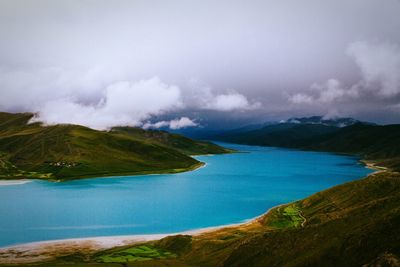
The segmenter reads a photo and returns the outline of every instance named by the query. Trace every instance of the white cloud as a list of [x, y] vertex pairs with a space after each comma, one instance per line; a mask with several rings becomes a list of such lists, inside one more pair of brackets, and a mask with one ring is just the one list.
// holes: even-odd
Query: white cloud
[[233, 90], [229, 90], [228, 92], [216, 92], [210, 87], [199, 84], [199, 81], [191, 79], [188, 90], [184, 96], [185, 102], [190, 106], [196, 109], [203, 110], [210, 110], [226, 112], [226, 111], [243, 110], [252, 110], [262, 107], [260, 102], [249, 101], [246, 96], [237, 92]]
[[178, 129], [182, 128], [198, 126], [198, 124], [190, 119], [186, 117], [182, 117], [178, 120], [173, 120], [169, 122], [169, 127], [172, 129]]
[[161, 121], [154, 123], [146, 122], [143, 126], [144, 129], [155, 128], [169, 127], [169, 128], [174, 130], [183, 128], [192, 127], [198, 126], [198, 123], [194, 122], [194, 121], [187, 117], [181, 117], [180, 119], [176, 119], [169, 121]]
[[368, 89], [373, 90], [381, 97], [390, 97], [400, 93], [400, 48], [398, 45], [389, 43], [379, 43], [355, 42], [348, 47], [347, 52], [354, 59], [361, 71], [362, 79]]
[[[203, 88], [195, 94], [185, 92], [177, 86], [164, 83], [157, 77], [145, 80], [135, 81], [128, 80], [124, 81], [118, 81], [119, 76], [110, 69], [95, 68], [70, 70], [61, 68], [46, 68], [31, 70], [17, 70], [7, 71], [0, 69], [0, 110], [12, 112], [33, 112], [37, 114], [33, 121], [41, 121], [48, 125], [61, 123], [78, 124], [97, 129], [107, 129], [114, 126], [124, 125], [129, 126], [140, 126], [154, 115], [159, 115], [184, 109], [184, 108], [202, 110], [227, 111], [249, 109], [255, 108], [258, 103], [250, 103], [245, 96], [238, 93], [216, 94], [209, 88]], [[180, 127], [189, 121], [185, 120], [171, 122], [168, 127]]]
[[310, 104], [314, 101], [313, 97], [306, 94], [300, 93], [299, 93], [289, 96], [289, 100], [291, 103], [298, 104]]
[[339, 81], [335, 79], [330, 79], [323, 84], [313, 84], [311, 87], [312, 90], [314, 90], [318, 91], [319, 95], [318, 99], [317, 99], [319, 102], [328, 103], [332, 102], [343, 97], [346, 93], [344, 87], [343, 89]]
[[10, 70], [0, 69], [0, 91], [1, 95], [0, 102], [0, 109], [4, 111], [20, 111], [35, 112], [42, 107], [44, 103], [58, 99], [71, 98], [80, 102], [98, 102], [103, 95], [105, 87], [113, 81], [109, 77], [113, 71], [102, 69], [97, 67], [85, 69], [81, 69], [77, 68], [73, 70], [53, 67], [44, 68], [16, 70]]
[[260, 105], [257, 101], [257, 103], [250, 104], [246, 97], [244, 95], [234, 92], [233, 93], [223, 94], [218, 95], [211, 98], [204, 107], [204, 109], [208, 109], [222, 111], [243, 110], [257, 109]]
[[[207, 107], [223, 109], [225, 121], [239, 121], [245, 114], [238, 115], [226, 107], [234, 104], [219, 105], [220, 101], [212, 101], [215, 96], [231, 94], [225, 90], [232, 88], [247, 99], [249, 106], [236, 104], [237, 110], [244, 106], [246, 110], [257, 107], [254, 101], [261, 101], [264, 106], [259, 110], [245, 113], [256, 121], [268, 116], [278, 119], [298, 113], [319, 113], [328, 105], [308, 106], [291, 106], [281, 94], [282, 88], [293, 88], [292, 94], [298, 93], [315, 97], [316, 92], [311, 93], [303, 90], [311, 85], [310, 81], [321, 83], [331, 77], [340, 80], [346, 88], [350, 79], [358, 74], [353, 63], [344, 52], [343, 44], [354, 42], [354, 36], [360, 36], [368, 40], [389, 40], [400, 45], [400, 29], [399, 2], [393, 0], [325, 1], [311, 0], [301, 4], [294, 0], [271, 1], [253, 1], [250, 5], [246, 0], [232, 1], [163, 1], [112, 1], [98, 0], [94, 1], [44, 0], [38, 1], [0, 0], [0, 111], [16, 112], [27, 111], [37, 111], [49, 101], [63, 100], [90, 107], [97, 107], [107, 86], [119, 81], [137, 81], [158, 75], [164, 83], [179, 85], [183, 102], [188, 109], [199, 111], [198, 116], [210, 121], [221, 117], [212, 115]], [[192, 93], [184, 86], [189, 77], [196, 77], [208, 85], [213, 86], [212, 97], [192, 103], [187, 102], [186, 94]], [[361, 101], [355, 105], [346, 102], [348, 108], [357, 111], [368, 104]], [[385, 107], [388, 103], [371, 98], [378, 109]], [[393, 91], [395, 82], [388, 82], [386, 95]], [[311, 103], [310, 99], [295, 97], [292, 99]], [[340, 21], [335, 15], [340, 9]], [[8, 72], [7, 79], [1, 72]]]
[[140, 126], [143, 120], [147, 119], [153, 115], [158, 115], [182, 107], [181, 96], [179, 88], [162, 83], [157, 77], [147, 80], [142, 80], [138, 82], [117, 82], [110, 85], [104, 90], [103, 97], [96, 103], [85, 104], [75, 99], [69, 98], [64, 98], [47, 101], [40, 107], [33, 121], [41, 121], [47, 124], [53, 124], [64, 123], [84, 125], [96, 129], [106, 129], [115, 126]]
[[330, 79], [324, 83], [320, 84], [314, 83], [310, 88], [309, 93], [299, 93], [289, 96], [289, 102], [296, 104], [328, 104], [345, 99], [357, 97], [359, 93], [355, 89], [356, 87], [347, 88], [342, 86], [339, 80], [334, 79]]
[[332, 119], [343, 117], [347, 116], [347, 115], [342, 113], [339, 111], [335, 109], [332, 109], [328, 111], [328, 113], [323, 116], [323, 119], [327, 120]]
[[296, 104], [329, 104], [334, 102], [352, 99], [364, 99], [370, 96], [381, 99], [389, 99], [400, 94], [400, 47], [394, 44], [383, 43], [377, 44], [365, 42], [356, 42], [349, 45], [347, 52], [355, 61], [360, 70], [361, 75], [361, 79], [357, 82], [350, 86], [344, 86], [341, 82], [336, 79], [330, 79], [321, 84], [313, 84], [307, 93], [297, 93], [288, 97], [289, 102]]
[[355, 87], [349, 88], [343, 87], [339, 80], [334, 79], [330, 79], [323, 84], [312, 84], [311, 89], [316, 91], [319, 95], [316, 100], [317, 102], [324, 103], [329, 103], [346, 98], [356, 97], [358, 96], [358, 92], [353, 88]]

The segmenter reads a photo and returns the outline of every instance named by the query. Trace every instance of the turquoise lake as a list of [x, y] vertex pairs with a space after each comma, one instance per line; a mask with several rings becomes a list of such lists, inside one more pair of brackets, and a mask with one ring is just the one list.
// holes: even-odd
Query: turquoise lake
[[25, 184], [17, 185], [0, 186], [0, 246], [4, 246], [35, 241], [84, 237], [139, 234], [172, 233], [182, 231], [241, 222], [260, 215], [274, 206], [306, 197], [318, 191], [362, 177], [373, 171], [359, 163], [357, 157], [339, 155], [330, 153], [300, 151], [279, 148], [221, 144], [228, 147], [236, 149], [244, 153], [195, 157], [208, 165], [195, 171], [176, 174], [95, 178], [57, 183], [36, 180]]

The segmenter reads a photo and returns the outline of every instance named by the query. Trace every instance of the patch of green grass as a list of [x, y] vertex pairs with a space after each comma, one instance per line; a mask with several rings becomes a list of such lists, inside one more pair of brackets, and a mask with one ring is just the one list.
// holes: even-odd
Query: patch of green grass
[[44, 173], [33, 171], [25, 171], [20, 169], [9, 161], [9, 155], [5, 153], [0, 152], [0, 178], [5, 179], [50, 179], [52, 175], [51, 173]]
[[267, 222], [266, 225], [271, 227], [274, 228], [280, 229], [287, 228], [296, 228], [301, 226], [305, 219], [304, 218], [301, 214], [301, 209], [295, 204], [290, 204], [290, 205], [282, 207], [277, 208], [273, 211], [272, 216], [269, 217]]
[[101, 255], [97, 256], [96, 260], [99, 262], [110, 263], [120, 263], [136, 261], [145, 261], [149, 260], [160, 259], [175, 258], [176, 254], [151, 246], [147, 245], [141, 245], [124, 249], [114, 250], [105, 253]]
[[[294, 204], [301, 208], [302, 215], [308, 220], [304, 227], [279, 229], [259, 234], [245, 240], [242, 245], [233, 249], [223, 266], [324, 266], [339, 266], [343, 267], [362, 266], [397, 266], [400, 253], [400, 173], [385, 172], [368, 176], [367, 178], [350, 182], [315, 194]], [[276, 220], [277, 216], [286, 217], [293, 215], [293, 209], [285, 210], [282, 206], [279, 213], [271, 212], [265, 217], [275, 217], [271, 219], [264, 218], [269, 222]]]

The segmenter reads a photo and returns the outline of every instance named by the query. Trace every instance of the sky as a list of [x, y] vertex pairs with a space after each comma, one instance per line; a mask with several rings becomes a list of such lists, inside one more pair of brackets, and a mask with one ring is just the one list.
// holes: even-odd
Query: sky
[[188, 1], [62, 0], [0, 0], [0, 111], [13, 112], [35, 112], [34, 121], [41, 121], [46, 124], [73, 123], [103, 130], [120, 125], [138, 126], [146, 128], [229, 127], [289, 118], [316, 115], [328, 117], [349, 117], [386, 124], [400, 122], [400, 0], [275, 0]]

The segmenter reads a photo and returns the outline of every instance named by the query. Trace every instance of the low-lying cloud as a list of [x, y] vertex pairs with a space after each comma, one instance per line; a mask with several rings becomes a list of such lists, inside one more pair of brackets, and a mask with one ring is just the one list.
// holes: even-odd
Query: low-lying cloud
[[155, 123], [148, 122], [143, 125], [143, 128], [146, 129], [152, 128], [156, 129], [160, 128], [164, 128], [166, 127], [175, 130], [190, 127], [194, 127], [199, 125], [199, 124], [187, 117], [181, 117], [180, 119], [176, 119], [168, 121], [159, 121]]
[[106, 87], [100, 99], [97, 103], [85, 103], [79, 102], [79, 99], [69, 98], [56, 99], [45, 102], [39, 109], [33, 121], [41, 121], [47, 124], [53, 124], [64, 123], [84, 125], [96, 129], [106, 129], [115, 126], [140, 126], [143, 120], [147, 119], [153, 115], [157, 115], [182, 107], [181, 96], [178, 86], [163, 84], [158, 77], [152, 79], [135, 82], [126, 81], [114, 83]]
[[168, 127], [172, 129], [187, 127], [193, 127], [199, 125], [186, 116], [176, 120], [156, 122], [152, 124], [148, 123], [152, 117], [189, 109], [222, 111], [247, 110], [255, 107], [255, 104], [251, 104], [244, 95], [234, 92], [222, 94], [215, 94], [210, 88], [199, 90], [195, 96], [176, 85], [166, 84], [157, 77], [136, 81], [117, 81], [109, 72], [99, 69], [90, 69], [86, 71], [69, 71], [58, 68], [48, 68], [29, 71], [0, 71], [0, 88], [2, 97], [0, 99], [0, 110], [12, 112], [32, 112], [36, 114], [32, 122], [40, 121], [47, 125], [62, 124], [78, 124], [101, 130], [106, 130], [115, 126], [134, 126], [150, 128]]

